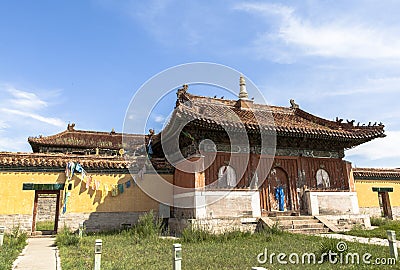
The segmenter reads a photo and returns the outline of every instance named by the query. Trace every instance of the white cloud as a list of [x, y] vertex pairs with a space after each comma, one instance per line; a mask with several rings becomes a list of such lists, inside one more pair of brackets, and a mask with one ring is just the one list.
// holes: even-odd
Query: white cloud
[[48, 124], [59, 127], [65, 127], [66, 125], [66, 123], [60, 119], [58, 118], [48, 117], [42, 116], [38, 114], [29, 112], [20, 111], [12, 109], [8, 109], [4, 108], [5, 109], [0, 109], [0, 111], [4, 111], [3, 112], [21, 116], [31, 118], [42, 122]]
[[46, 101], [42, 100], [34, 93], [23, 91], [13, 88], [8, 88], [7, 91], [15, 98], [13, 98], [9, 100], [9, 104], [14, 106], [15, 107], [19, 108], [37, 110], [48, 106], [48, 104]]
[[27, 142], [27, 138], [19, 137], [12, 137], [14, 138], [6, 137], [0, 137], [0, 151], [9, 151], [18, 152], [25, 151], [29, 151], [29, 145]]
[[61, 128], [67, 125], [62, 119], [52, 116], [55, 113], [51, 110], [53, 105], [59, 102], [58, 96], [60, 91], [28, 91], [19, 89], [11, 85], [0, 85], [0, 130], [1, 134], [0, 141], [0, 151], [29, 151], [30, 149], [27, 139], [30, 136], [40, 134], [44, 132], [58, 132]]
[[0, 121], [0, 131], [9, 127], [9, 125], [5, 122], [7, 121], [1, 120]]
[[[276, 24], [275, 29], [266, 31], [258, 36], [254, 42], [258, 53], [262, 53], [270, 59], [272, 53], [281, 53], [275, 57], [287, 58], [299, 56], [315, 56], [357, 59], [385, 59], [389, 60], [400, 59], [400, 33], [398, 30], [377, 28], [373, 25], [369, 25], [364, 22], [338, 17], [335, 21], [327, 23], [316, 23], [306, 19], [296, 14], [295, 10], [290, 7], [278, 4], [258, 3], [243, 3], [236, 6], [236, 9], [257, 14], [263, 16], [267, 25]], [[275, 44], [277, 47], [270, 46]]]
[[[400, 131], [388, 131], [386, 133], [387, 137], [380, 139], [376, 139], [370, 142], [361, 145], [355, 148], [346, 151], [346, 155], [352, 157], [356, 157], [356, 156], [364, 158], [368, 160], [376, 161], [382, 159], [396, 159], [400, 160]], [[400, 161], [398, 165], [400, 168]]]
[[164, 123], [165, 119], [165, 117], [161, 115], [157, 115], [154, 117], [154, 121], [158, 123]]

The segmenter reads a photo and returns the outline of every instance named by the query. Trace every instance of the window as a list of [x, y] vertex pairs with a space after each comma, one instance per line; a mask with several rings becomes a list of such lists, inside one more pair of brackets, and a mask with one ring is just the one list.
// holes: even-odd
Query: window
[[236, 178], [236, 173], [233, 167], [232, 167], [228, 165], [226, 166], [224, 166], [220, 167], [218, 175], [218, 187], [235, 187], [237, 183]]
[[330, 186], [330, 180], [329, 175], [327, 171], [323, 169], [319, 169], [316, 173], [317, 187], [320, 188], [329, 188]]

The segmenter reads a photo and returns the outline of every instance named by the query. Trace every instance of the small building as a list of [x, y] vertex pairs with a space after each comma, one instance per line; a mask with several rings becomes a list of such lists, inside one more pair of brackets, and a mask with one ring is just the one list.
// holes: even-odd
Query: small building
[[358, 196], [358, 202], [361, 213], [376, 217], [385, 217], [391, 219], [400, 219], [400, 169], [367, 168], [354, 168], [353, 173], [356, 189]]

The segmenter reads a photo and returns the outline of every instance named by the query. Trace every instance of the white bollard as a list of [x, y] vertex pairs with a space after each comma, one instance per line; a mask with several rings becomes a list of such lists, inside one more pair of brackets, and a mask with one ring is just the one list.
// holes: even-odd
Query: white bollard
[[397, 247], [396, 236], [395, 231], [391, 230], [387, 230], [387, 234], [389, 243], [390, 252], [390, 256], [396, 259], [397, 261], [398, 257], [398, 251]]
[[0, 226], [0, 246], [3, 246], [4, 235], [5, 231], [5, 226]]
[[84, 227], [84, 223], [82, 222], [80, 223], [79, 224], [79, 237], [82, 238]]
[[100, 270], [101, 268], [101, 263], [102, 245], [102, 240], [100, 239], [96, 239], [95, 244], [95, 257], [94, 270]]
[[182, 249], [181, 244], [173, 244], [173, 270], [181, 270], [182, 253]]

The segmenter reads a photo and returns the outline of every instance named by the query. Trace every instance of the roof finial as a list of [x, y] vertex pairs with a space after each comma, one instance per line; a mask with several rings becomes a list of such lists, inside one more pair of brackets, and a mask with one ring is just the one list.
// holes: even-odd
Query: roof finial
[[244, 78], [242, 74], [240, 77], [240, 88], [239, 99], [248, 99], [248, 94], [246, 88], [246, 83]]

